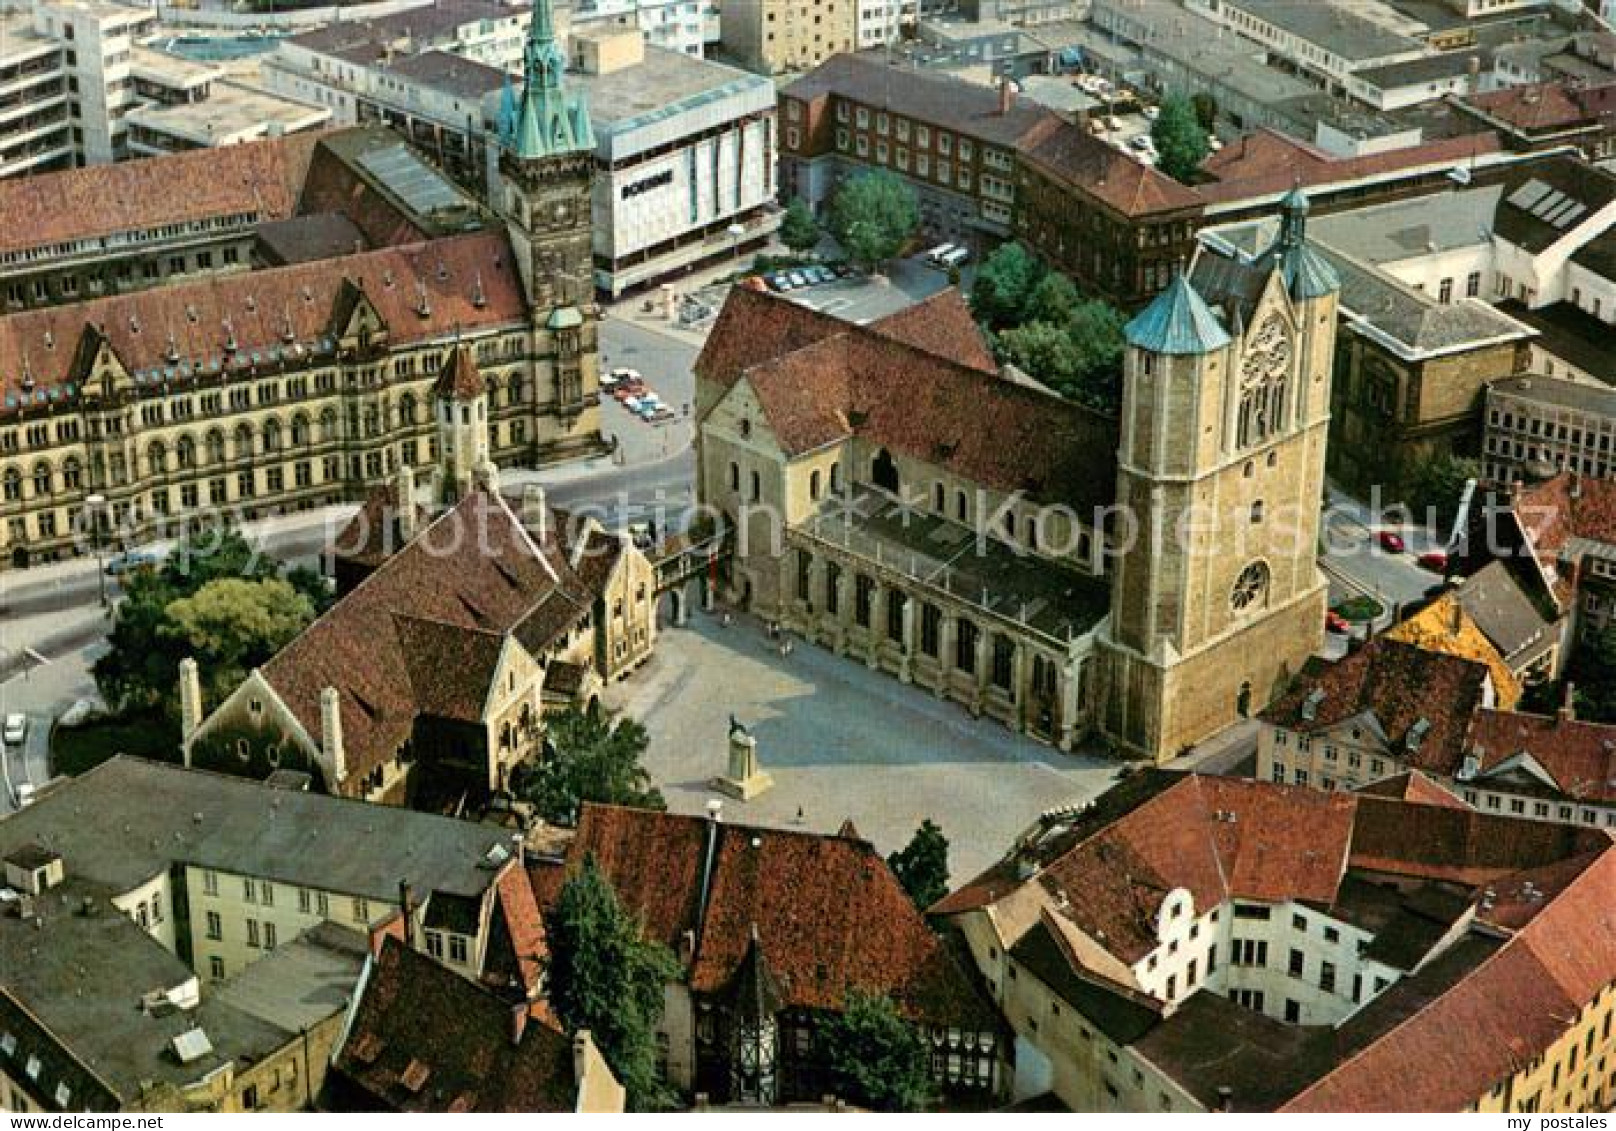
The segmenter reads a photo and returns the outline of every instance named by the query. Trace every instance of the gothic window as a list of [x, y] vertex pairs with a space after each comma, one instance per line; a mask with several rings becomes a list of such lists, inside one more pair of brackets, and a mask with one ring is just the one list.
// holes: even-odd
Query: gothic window
[[281, 448], [282, 428], [278, 420], [271, 418], [263, 427], [263, 447], [266, 452], [275, 452]]
[[49, 463], [40, 463], [34, 468], [33, 479], [34, 495], [39, 496], [47, 496], [51, 494], [52, 488], [52, 471]]
[[152, 443], [148, 449], [148, 466], [153, 474], [164, 474], [168, 469], [167, 452], [163, 443], [158, 441]]
[[83, 484], [82, 466], [78, 458], [70, 457], [63, 463], [62, 474], [64, 490], [73, 491], [81, 489]]
[[1265, 563], [1259, 561], [1248, 564], [1241, 572], [1234, 583], [1230, 599], [1232, 610], [1238, 615], [1253, 611], [1261, 606], [1266, 600], [1269, 581], [1269, 569]]
[[188, 435], [180, 437], [176, 444], [176, 457], [179, 468], [194, 468], [196, 461], [195, 439]]
[[1269, 316], [1248, 341], [1241, 365], [1241, 374], [1237, 442], [1241, 448], [1259, 443], [1278, 431], [1284, 414], [1292, 351], [1288, 334], [1279, 316]]
[[875, 485], [896, 494], [900, 488], [899, 474], [895, 461], [889, 451], [883, 448], [874, 459], [872, 466], [872, 479]]
[[8, 467], [4, 473], [3, 486], [3, 500], [8, 501], [15, 501], [21, 498], [22, 474], [14, 467]]
[[225, 458], [225, 441], [223, 435], [218, 430], [208, 432], [206, 439], [207, 454], [209, 461], [214, 463], [223, 462]]

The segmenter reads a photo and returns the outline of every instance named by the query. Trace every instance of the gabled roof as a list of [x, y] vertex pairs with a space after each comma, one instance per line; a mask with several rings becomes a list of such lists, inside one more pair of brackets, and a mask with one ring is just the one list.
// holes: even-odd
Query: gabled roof
[[1477, 758], [1479, 776], [1485, 776], [1520, 754], [1527, 754], [1554, 779], [1559, 792], [1572, 799], [1606, 803], [1616, 802], [1616, 726], [1567, 718], [1497, 710], [1481, 710], [1472, 721], [1466, 751]]
[[1479, 625], [1458, 592], [1450, 590], [1384, 633], [1385, 639], [1413, 645], [1426, 651], [1462, 658], [1486, 665], [1492, 681], [1497, 703], [1509, 709], [1519, 701], [1523, 689], [1496, 643]]
[[1357, 792], [1371, 796], [1386, 797], [1427, 805], [1455, 808], [1468, 808], [1465, 802], [1442, 784], [1423, 771], [1409, 770], [1379, 780], [1360, 787]]
[[790, 457], [854, 434], [986, 486], [1087, 509], [1110, 504], [1114, 488], [1115, 420], [1044, 390], [1005, 380], [980, 365], [986, 348], [963, 327], [963, 303], [937, 298], [926, 312], [896, 323], [903, 336], [947, 347], [965, 343], [966, 361], [939, 355], [891, 335], [892, 325], [858, 326], [809, 311], [784, 299], [739, 288], [732, 291], [696, 365], [701, 379], [727, 389], [744, 376], [760, 400], [774, 436]]
[[537, 652], [588, 611], [595, 596], [569, 565], [566, 526], [552, 515], [542, 536], [530, 535], [502, 497], [476, 489], [430, 525], [415, 540], [388, 559], [263, 667], [262, 674], [311, 736], [320, 734], [320, 694], [326, 686], [339, 690], [348, 774], [357, 777], [390, 758], [410, 735], [416, 719], [425, 714], [467, 720], [479, 719], [503, 640], [514, 632], [530, 652]]
[[218, 148], [171, 155], [158, 160], [127, 161], [0, 180], [0, 215], [7, 219], [0, 227], [0, 253], [197, 221], [246, 215], [269, 221], [286, 219], [296, 213], [299, 195], [315, 149], [326, 133], [312, 131]]
[[1458, 762], [1469, 717], [1483, 702], [1490, 669], [1483, 663], [1382, 636], [1335, 662], [1310, 660], [1300, 675], [1261, 716], [1265, 723], [1304, 733], [1322, 732], [1361, 716], [1373, 718], [1396, 756], [1410, 766], [1444, 773]]
[[689, 983], [696, 994], [732, 994], [752, 953], [767, 961], [766, 989], [792, 1008], [839, 1010], [853, 988], [888, 995], [907, 1017], [928, 1023], [974, 1029], [994, 1029], [996, 1012], [911, 902], [872, 845], [854, 837], [733, 825], [702, 818], [586, 803], [577, 835], [568, 849], [567, 868], [577, 868], [591, 854], [628, 910], [642, 921], [648, 935], [687, 955]]
[[1572, 472], [1563, 472], [1550, 480], [1524, 487], [1513, 507], [1537, 550], [1547, 561], [1557, 557], [1572, 538], [1616, 546], [1616, 481], [1580, 476]]
[[1061, 122], [1034, 135], [1023, 148], [1023, 159], [1047, 176], [1075, 185], [1130, 219], [1161, 213], [1198, 212], [1206, 203], [1198, 190], [1184, 185], [1073, 124]]
[[1183, 274], [1176, 274], [1169, 286], [1126, 325], [1125, 334], [1127, 341], [1136, 348], [1164, 355], [1200, 355], [1213, 352], [1230, 344], [1233, 339], [1214, 313]]
[[[0, 317], [0, 415], [20, 400], [32, 403], [77, 398], [89, 373], [74, 367], [75, 349], [87, 327], [94, 327], [138, 385], [188, 386], [223, 376], [249, 377], [265, 367], [335, 356], [331, 324], [346, 291], [360, 292], [377, 310], [394, 345], [441, 339], [457, 328], [467, 331], [522, 322], [527, 307], [507, 236], [493, 230], [361, 253], [343, 258], [206, 278], [73, 304], [25, 311]], [[25, 370], [34, 379], [31, 391], [22, 387]], [[481, 278], [482, 302], [474, 296]]]
[[578, 1087], [571, 1040], [536, 1018], [526, 1018], [519, 1040], [513, 1041], [512, 1005], [389, 936], [376, 957], [344, 1043], [334, 1057], [329, 1099], [334, 1110], [344, 1111], [572, 1113], [576, 1108]]
[[961, 291], [954, 287], [949, 287], [872, 323], [871, 330], [931, 354], [989, 373], [997, 372], [997, 365]]

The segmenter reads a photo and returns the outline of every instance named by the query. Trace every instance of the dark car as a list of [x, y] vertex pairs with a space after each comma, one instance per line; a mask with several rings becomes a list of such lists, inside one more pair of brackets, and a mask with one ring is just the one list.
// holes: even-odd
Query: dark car
[[1432, 551], [1420, 555], [1417, 559], [1417, 563], [1420, 567], [1435, 573], [1446, 573], [1449, 563], [1449, 559], [1446, 553], [1439, 551]]
[[1382, 531], [1377, 534], [1377, 542], [1382, 549], [1390, 553], [1402, 553], [1405, 549], [1405, 543], [1401, 536], [1391, 531]]
[[1326, 612], [1325, 625], [1328, 632], [1335, 634], [1347, 634], [1350, 630], [1350, 624], [1345, 618], [1335, 611], [1331, 610]]

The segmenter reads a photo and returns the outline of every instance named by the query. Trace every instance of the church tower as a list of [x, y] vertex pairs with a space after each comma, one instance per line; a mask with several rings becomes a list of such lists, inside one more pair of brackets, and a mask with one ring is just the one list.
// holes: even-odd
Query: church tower
[[1298, 190], [1286, 199], [1278, 238], [1266, 252], [1245, 264], [1203, 252], [1190, 277], [1180, 276], [1126, 327], [1127, 345], [1118, 468], [1116, 545], [1110, 613], [1100, 639], [1101, 689], [1096, 718], [1101, 730], [1129, 752], [1165, 761], [1241, 717], [1262, 710], [1317, 648], [1322, 636], [1327, 590], [1316, 562], [1339, 282], [1331, 266], [1305, 243], [1306, 201]]
[[501, 116], [497, 176], [490, 178], [494, 208], [504, 216], [526, 294], [538, 366], [536, 404], [554, 404], [557, 417], [538, 419], [540, 457], [564, 456], [601, 445], [595, 406], [598, 385], [598, 308], [595, 301], [592, 234], [592, 185], [595, 139], [582, 94], [565, 89], [565, 56], [556, 38], [551, 0], [535, 0], [524, 55], [524, 77], [519, 97], [508, 94]]
[[439, 463], [435, 504], [450, 506], [465, 497], [479, 482], [497, 490], [497, 472], [490, 457], [487, 389], [470, 346], [458, 343], [451, 351], [433, 388], [433, 409], [438, 437]]

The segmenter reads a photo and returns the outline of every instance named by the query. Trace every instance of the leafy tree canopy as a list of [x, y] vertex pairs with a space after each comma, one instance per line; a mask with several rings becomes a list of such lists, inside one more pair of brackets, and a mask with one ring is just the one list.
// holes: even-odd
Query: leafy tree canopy
[[844, 182], [833, 197], [830, 208], [829, 229], [849, 257], [872, 268], [896, 255], [913, 234], [918, 224], [919, 215], [916, 193], [905, 181], [882, 169], [855, 175]]
[[236, 530], [202, 531], [179, 544], [158, 567], [132, 571], [120, 579], [123, 594], [109, 638], [109, 649], [92, 667], [98, 689], [112, 711], [123, 715], [154, 714], [178, 722], [177, 686], [179, 661], [189, 655], [198, 660], [207, 701], [218, 702], [251, 668], [267, 661], [330, 604], [332, 597], [322, 577], [308, 569], [285, 572], [275, 559], [258, 554]]
[[813, 250], [820, 240], [821, 234], [819, 224], [808, 205], [800, 198], [792, 198], [785, 212], [780, 229], [780, 239], [789, 249], [800, 254]]
[[869, 995], [855, 989], [849, 992], [844, 1012], [830, 1017], [823, 1031], [828, 1061], [849, 1092], [848, 1099], [876, 1111], [909, 1112], [924, 1110], [931, 1101], [933, 1092], [930, 1074], [930, 1052], [920, 1032], [899, 1015], [891, 1000], [883, 996]]
[[1158, 116], [1150, 131], [1159, 157], [1159, 169], [1182, 183], [1190, 183], [1209, 151], [1207, 136], [1189, 100], [1177, 95], [1166, 98], [1161, 104]]
[[911, 840], [903, 849], [888, 856], [887, 863], [916, 906], [923, 911], [942, 899], [948, 892], [949, 871], [948, 858], [949, 841], [939, 826], [926, 818], [916, 831]]
[[1045, 266], [1019, 242], [1012, 241], [999, 246], [979, 267], [972, 287], [971, 304], [975, 317], [991, 330], [999, 330], [1029, 321], [1029, 302], [1046, 273]]
[[1197, 92], [1191, 96], [1190, 101], [1198, 123], [1207, 134], [1213, 132], [1216, 122], [1218, 107], [1217, 101], [1211, 94], [1204, 92]]
[[669, 1106], [672, 1098], [657, 1073], [655, 1033], [664, 1009], [665, 985], [681, 974], [675, 956], [665, 946], [644, 938], [641, 926], [623, 906], [591, 855], [579, 871], [565, 882], [551, 910], [544, 915], [548, 953], [545, 971], [549, 1003], [569, 1033], [587, 1029], [636, 1110], [654, 1110]]
[[635, 719], [622, 717], [615, 720], [597, 711], [585, 711], [574, 707], [545, 717], [549, 749], [538, 763], [520, 768], [512, 786], [516, 794], [534, 805], [541, 819], [566, 827], [575, 827], [585, 801], [663, 810], [665, 802], [641, 762], [649, 743], [648, 731]]

